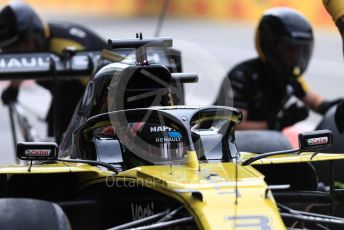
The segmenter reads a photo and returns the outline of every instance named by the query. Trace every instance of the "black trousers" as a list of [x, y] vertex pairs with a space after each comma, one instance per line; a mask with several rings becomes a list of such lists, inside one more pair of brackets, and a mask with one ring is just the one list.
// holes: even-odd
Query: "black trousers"
[[57, 99], [58, 105], [59, 111], [58, 111], [59, 127], [60, 131], [59, 135], [56, 139], [60, 139], [62, 134], [66, 129], [68, 125], [73, 114], [77, 104], [81, 98], [84, 92], [85, 88], [84, 84], [83, 84], [78, 80], [61, 80], [57, 82], [58, 86], [58, 90], [57, 95], [54, 95], [54, 89], [52, 81], [38, 81], [37, 83], [50, 91], [52, 95], [52, 101], [50, 105], [46, 120], [48, 124], [48, 128], [47, 132], [48, 136], [54, 136], [54, 104]]

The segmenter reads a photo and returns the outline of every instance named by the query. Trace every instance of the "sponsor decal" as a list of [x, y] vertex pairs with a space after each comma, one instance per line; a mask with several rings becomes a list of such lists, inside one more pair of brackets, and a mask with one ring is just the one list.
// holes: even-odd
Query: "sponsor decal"
[[29, 149], [25, 150], [24, 154], [26, 155], [24, 156], [50, 156], [51, 150], [49, 149]]
[[171, 131], [175, 131], [171, 128], [166, 126], [152, 126], [154, 127], [150, 127], [150, 131], [151, 133], [162, 132]]
[[[1, 55], [0, 62], [0, 73], [11, 72], [19, 72], [36, 71], [43, 72], [50, 71], [51, 67], [51, 61], [55, 62], [56, 67], [57, 71], [69, 71], [73, 70], [78, 71], [83, 71], [88, 70], [90, 62], [90, 53], [85, 52], [85, 54], [79, 53], [72, 57], [69, 65], [66, 65], [65, 61], [60, 59], [61, 58], [50, 53], [43, 53], [28, 55], [19, 54], [9, 55]], [[98, 54], [92, 53], [92, 59], [96, 60], [100, 57]]]
[[154, 204], [155, 203], [151, 202], [145, 205], [138, 204], [132, 203], [131, 204], [132, 217], [134, 221], [137, 220], [150, 216], [154, 214]]
[[307, 144], [310, 146], [316, 145], [327, 144], [328, 142], [328, 137], [318, 137], [320, 138], [315, 138], [307, 139]]
[[160, 133], [164, 132], [168, 135], [164, 135], [164, 137], [159, 137], [155, 138], [155, 140], [157, 143], [170, 142], [179, 142], [182, 140], [182, 136], [180, 132], [174, 130], [173, 128], [165, 126], [152, 126], [154, 127], [150, 127], [150, 132], [153, 133]]
[[13, 58], [0, 58], [0, 68], [5, 68], [9, 69], [14, 68], [25, 68], [44, 67], [49, 67], [50, 64], [49, 57], [25, 57], [17, 58], [11, 57]]
[[236, 229], [255, 229], [268, 230], [272, 229], [271, 226], [271, 221], [267, 216], [259, 215], [240, 215], [236, 216], [225, 216], [225, 220], [228, 221], [230, 221], [234, 223], [234, 226], [232, 226]]
[[82, 70], [86, 68], [87, 66], [88, 68], [89, 63], [89, 59], [87, 55], [77, 55], [72, 58], [72, 68], [76, 70]]
[[180, 132], [176, 131], [170, 131], [172, 132], [168, 132], [168, 137], [175, 138], [181, 138], [182, 136]]
[[69, 31], [70, 34], [76, 36], [76, 37], [85, 38], [86, 36], [86, 32], [80, 29], [81, 28], [72, 27]]
[[175, 137], [177, 138], [169, 137], [162, 137], [160, 138], [156, 138], [156, 142], [158, 143], [169, 142], [180, 142], [181, 140], [181, 138]]

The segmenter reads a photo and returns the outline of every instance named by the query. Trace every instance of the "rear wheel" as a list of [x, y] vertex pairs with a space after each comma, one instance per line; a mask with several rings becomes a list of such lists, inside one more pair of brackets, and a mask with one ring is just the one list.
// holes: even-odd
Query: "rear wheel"
[[71, 229], [69, 221], [61, 207], [54, 203], [46, 201], [40, 200], [21, 198], [4, 198], [0, 200], [0, 229], [13, 229], [18, 230], [25, 229], [46, 230], [44, 229], [59, 230], [69, 230]]

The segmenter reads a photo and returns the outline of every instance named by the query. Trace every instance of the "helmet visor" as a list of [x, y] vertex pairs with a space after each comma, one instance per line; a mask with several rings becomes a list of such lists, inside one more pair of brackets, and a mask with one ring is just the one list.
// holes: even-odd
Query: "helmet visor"
[[18, 29], [16, 23], [16, 19], [14, 14], [10, 7], [4, 7], [0, 12], [0, 48], [8, 47], [9, 46], [15, 43], [19, 38]]
[[134, 122], [128, 124], [128, 137], [131, 141], [132, 145], [131, 147], [136, 146], [135, 151], [132, 152], [138, 157], [148, 162], [155, 164], [164, 164], [172, 162], [176, 163], [177, 162], [184, 161], [184, 156], [186, 153], [186, 145], [180, 132], [174, 128], [169, 126], [163, 125], [157, 122], [148, 121], [146, 122]]
[[297, 39], [285, 38], [281, 38], [276, 44], [275, 55], [275, 60], [280, 62], [280, 66], [284, 66], [284, 71], [286, 71], [290, 74], [296, 77], [300, 76], [306, 69], [308, 65], [313, 49], [313, 40]]

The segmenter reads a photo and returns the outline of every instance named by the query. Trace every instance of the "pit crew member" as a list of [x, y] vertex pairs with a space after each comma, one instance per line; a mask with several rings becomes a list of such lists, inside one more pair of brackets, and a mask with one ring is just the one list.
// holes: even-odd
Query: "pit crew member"
[[[313, 46], [313, 32], [310, 24], [303, 15], [295, 10], [285, 7], [276, 7], [265, 11], [257, 27], [255, 40], [258, 57], [242, 62], [229, 71], [228, 76], [229, 80], [225, 79], [217, 99], [217, 104], [222, 105], [227, 101], [228, 97], [233, 97], [234, 101], [234, 107], [241, 109], [244, 115], [244, 121], [237, 127], [240, 129], [265, 129], [280, 130], [295, 123], [305, 119], [308, 115], [308, 108], [309, 108], [323, 115], [332, 105], [337, 104], [339, 100], [328, 101], [310, 89], [302, 75], [306, 69], [312, 54]], [[292, 95], [296, 96], [301, 102], [286, 103]], [[230, 88], [227, 82], [232, 85]]]
[[[70, 46], [80, 50], [86, 49], [93, 50], [100, 50], [106, 48], [106, 42], [92, 31], [80, 25], [68, 22], [60, 22], [54, 21], [46, 23], [29, 4], [19, 2], [15, 2], [5, 5], [0, 12], [0, 49], [4, 52], [52, 52], [61, 54], [66, 47]], [[77, 104], [83, 93], [88, 80], [88, 77], [81, 80], [67, 80], [59, 81], [59, 107], [61, 112], [60, 117], [60, 125], [61, 132], [65, 130]], [[2, 102], [6, 105], [17, 100], [20, 83], [19, 81], [11, 81], [10, 85], [4, 90], [1, 96]], [[56, 99], [53, 95], [52, 100], [47, 116], [46, 120], [48, 124], [48, 136], [53, 136], [53, 104]], [[46, 88], [52, 93], [53, 90], [52, 81], [40, 81], [37, 83]]]
[[[340, 33], [342, 39], [343, 49], [343, 56], [344, 54], [344, 1], [340, 0], [323, 0], [323, 3], [326, 9], [331, 16], [337, 27]], [[344, 100], [343, 100], [338, 104], [335, 115], [335, 120], [337, 128], [340, 133], [343, 133], [344, 129]]]

